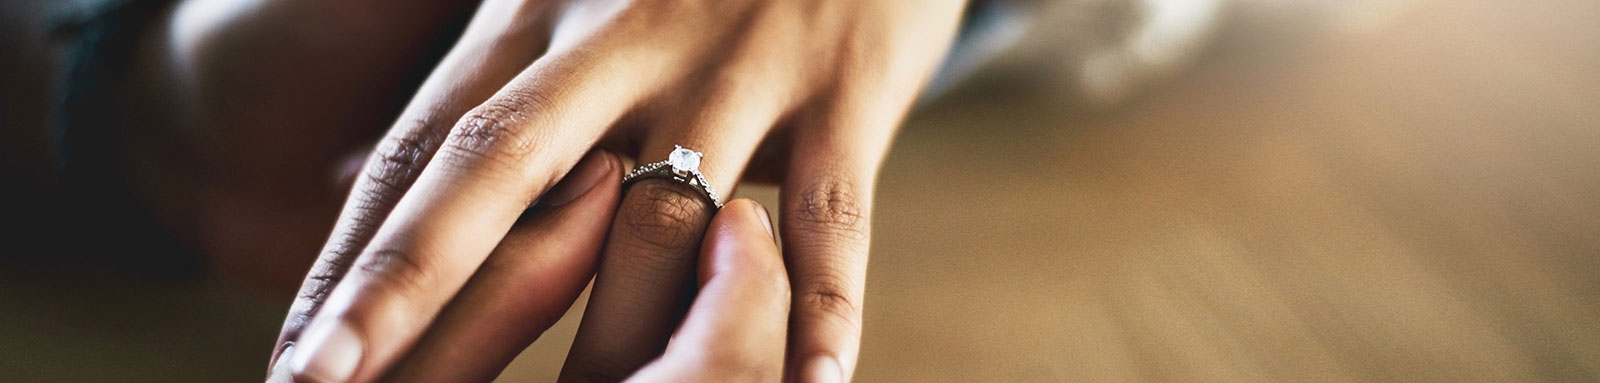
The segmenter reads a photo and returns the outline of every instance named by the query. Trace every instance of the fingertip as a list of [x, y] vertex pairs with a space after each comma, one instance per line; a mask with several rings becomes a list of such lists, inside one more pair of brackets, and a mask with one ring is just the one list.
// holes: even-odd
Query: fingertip
[[612, 189], [617, 190], [617, 198], [620, 198], [620, 190], [622, 175], [624, 171], [623, 165], [619, 156], [607, 150], [601, 149], [594, 149], [593, 154], [601, 163], [604, 170], [600, 173], [604, 176], [599, 178], [596, 186], [590, 188], [590, 191]]
[[604, 150], [595, 149], [578, 161], [576, 165], [553, 187], [545, 193], [542, 204], [553, 208], [572, 202], [588, 194], [609, 179], [613, 179], [618, 167], [616, 156]]
[[278, 356], [276, 361], [269, 370], [269, 374], [266, 380], [267, 383], [293, 383], [293, 379], [289, 361], [293, 358], [295, 347], [294, 343], [288, 343]]
[[[595, 152], [604, 160], [607, 167], [607, 173], [618, 173], [621, 167], [620, 160], [618, 156], [608, 150], [602, 149], [594, 149]], [[620, 180], [620, 174], [617, 178]]]
[[746, 251], [757, 250], [762, 247], [750, 246], [762, 243], [771, 244], [775, 251], [776, 242], [769, 213], [765, 207], [756, 201], [745, 198], [738, 198], [724, 205], [717, 213], [707, 233], [707, 241], [706, 248], [714, 248], [730, 241], [746, 246], [736, 246]]
[[593, 189], [600, 189], [605, 187], [614, 185], [620, 191], [623, 166], [619, 157], [615, 154], [607, 150], [601, 149], [593, 149], [603, 162], [605, 169], [603, 173], [605, 176], [601, 178], [599, 182], [600, 186]]
[[776, 236], [769, 211], [763, 206], [752, 201], [758, 215], [758, 218], [762, 224], [768, 235], [776, 240]]
[[739, 198], [728, 202], [718, 211], [706, 233], [702, 249], [700, 281], [702, 283], [720, 271], [760, 269], [766, 267], [772, 267], [773, 263], [781, 264], [781, 258], [776, 247], [775, 238], [769, 229], [770, 223], [765, 207], [755, 201], [745, 198]]
[[358, 333], [347, 323], [341, 320], [334, 323], [325, 323], [315, 324], [306, 331], [298, 346], [303, 349], [290, 353], [286, 353], [290, 371], [297, 381], [322, 382], [342, 382], [351, 380], [362, 359], [365, 345]]
[[801, 376], [795, 381], [803, 383], [840, 383], [845, 380], [843, 370], [839, 362], [835, 358], [825, 355], [821, 355], [810, 358], [806, 363], [801, 371]]
[[[718, 211], [713, 223], [713, 228], [712, 235], [734, 235], [751, 233], [756, 228], [760, 228], [771, 238], [773, 230], [771, 226], [770, 216], [766, 208], [756, 201], [746, 198], [738, 198], [727, 203]], [[730, 230], [730, 233], [717, 233], [722, 230]]]

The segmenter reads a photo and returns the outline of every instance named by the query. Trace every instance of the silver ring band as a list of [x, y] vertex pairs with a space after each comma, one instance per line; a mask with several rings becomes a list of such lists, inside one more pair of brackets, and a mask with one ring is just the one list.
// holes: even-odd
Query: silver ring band
[[724, 205], [719, 196], [703, 175], [698, 169], [703, 153], [698, 152], [676, 145], [666, 160], [637, 166], [623, 177], [622, 181], [624, 190], [635, 181], [650, 178], [662, 178], [671, 179], [688, 185], [700, 191], [715, 207], [719, 209]]

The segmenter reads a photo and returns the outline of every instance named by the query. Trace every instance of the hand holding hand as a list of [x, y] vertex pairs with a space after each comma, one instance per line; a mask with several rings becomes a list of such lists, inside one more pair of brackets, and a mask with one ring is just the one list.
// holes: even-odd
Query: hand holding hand
[[[546, 192], [591, 146], [609, 147], [647, 162], [663, 159], [675, 144], [707, 153], [700, 167], [715, 189], [727, 193], [744, 173], [781, 181], [787, 268], [796, 292], [786, 353], [796, 380], [832, 379], [811, 372], [834, 369], [849, 377], [858, 349], [873, 183], [896, 126], [943, 54], [959, 22], [962, 1], [696, 2], [487, 0], [459, 42], [431, 76], [370, 159], [321, 258], [313, 268], [279, 339], [283, 345], [298, 341], [296, 352], [321, 361], [334, 334], [359, 348], [340, 380], [369, 381], [395, 364], [422, 336], [427, 326], [482, 268], [531, 202], [550, 198]], [[625, 192], [604, 243], [592, 298], [563, 375], [564, 380], [609, 381], [656, 358], [665, 349], [691, 292], [697, 248], [713, 211], [691, 188], [663, 180], [644, 180]]]
[[[569, 308], [594, 270], [596, 246], [605, 226], [602, 218], [614, 207], [619, 194], [615, 158], [597, 152], [580, 163], [578, 171], [556, 188], [561, 196], [573, 195], [573, 200], [531, 212], [513, 228], [507, 238], [430, 324], [423, 334], [390, 369], [382, 371], [353, 371], [362, 350], [334, 344], [311, 345], [336, 351], [321, 353], [313, 360], [290, 346], [270, 381], [289, 381], [298, 371], [300, 381], [338, 381], [354, 372], [392, 382], [490, 381], [527, 345], [545, 331]], [[699, 290], [684, 322], [674, 331], [672, 343], [662, 355], [636, 371], [631, 369], [611, 372], [634, 382], [733, 381], [779, 381], [783, 373], [790, 295], [788, 279], [764, 208], [748, 199], [730, 202], [712, 221], [696, 261]], [[327, 342], [349, 342], [348, 334], [326, 334]], [[599, 177], [598, 182], [583, 191], [588, 177]]]

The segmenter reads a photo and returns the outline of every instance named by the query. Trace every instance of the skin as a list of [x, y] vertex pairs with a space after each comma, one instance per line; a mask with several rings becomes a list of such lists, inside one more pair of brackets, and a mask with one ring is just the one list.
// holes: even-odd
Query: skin
[[[558, 277], [498, 285], [474, 280], [509, 268], [496, 253], [542, 252], [540, 271], [582, 269], [580, 259], [596, 259], [594, 289], [562, 381], [617, 381], [651, 369], [673, 351], [701, 301], [693, 292], [707, 271], [698, 268], [714, 211], [691, 188], [660, 180], [644, 180], [617, 194], [614, 211], [529, 226], [561, 214], [540, 207], [594, 147], [650, 162], [664, 159], [674, 144], [707, 153], [700, 169], [725, 196], [742, 180], [780, 183], [785, 279], [764, 279], [792, 291], [783, 338], [782, 362], [751, 380], [848, 381], [858, 354], [874, 181], [897, 125], [949, 45], [964, 6], [963, 1], [720, 1], [524, 0], [440, 1], [187, 0], [179, 2], [147, 33], [122, 90], [131, 107], [120, 110], [131, 132], [125, 164], [136, 190], [165, 224], [201, 251], [222, 278], [257, 287], [305, 277], [270, 360], [277, 379], [314, 377], [319, 361], [353, 360], [348, 375], [325, 380], [372, 381], [394, 373], [401, 360], [451, 342], [472, 342], [472, 334], [428, 340], [432, 330], [504, 314], [453, 314], [458, 295], [511, 297], [531, 285], [563, 293], [575, 283]], [[541, 331], [542, 318], [495, 340], [494, 350], [519, 350]], [[326, 356], [329, 334], [347, 334], [360, 349]], [[451, 41], [456, 41], [442, 59], [429, 51], [429, 41]], [[308, 275], [298, 254], [319, 253]], [[605, 233], [600, 240], [571, 239], [578, 233]], [[676, 359], [723, 362], [709, 354]]]
[[[383, 375], [384, 382], [490, 381], [521, 351], [520, 342], [506, 342], [506, 337], [532, 342], [567, 311], [594, 273], [600, 244], [606, 232], [607, 219], [620, 198], [620, 163], [610, 154], [594, 153], [581, 162], [574, 174], [587, 175], [570, 178], [552, 192], [572, 201], [553, 206], [536, 208], [524, 216], [452, 301], [396, 367]], [[785, 268], [764, 208], [751, 200], [732, 200], [709, 226], [696, 261], [698, 292], [683, 324], [673, 334], [675, 340], [665, 353], [625, 379], [630, 382], [736, 381], [775, 381], [781, 378], [790, 296]], [[294, 381], [289, 367], [280, 364], [268, 382]], [[296, 349], [289, 348], [284, 356], [292, 359]], [[584, 178], [593, 178], [594, 185], [585, 186]]]
[[[787, 343], [787, 377], [800, 381], [839, 381], [853, 370], [859, 343], [873, 180], [897, 124], [945, 50], [959, 20], [962, 2], [647, 2], [603, 1], [535, 2], [491, 0], [483, 4], [455, 48], [436, 69], [369, 160], [319, 262], [313, 268], [281, 336], [283, 345], [298, 344], [289, 370], [302, 379], [367, 382], [383, 376], [408, 352], [510, 231], [520, 213], [565, 174], [589, 146], [610, 147], [643, 159], [663, 159], [675, 144], [709, 153], [700, 167], [717, 190], [730, 190], [747, 169], [781, 181], [785, 258], [795, 294]], [[592, 297], [561, 378], [565, 381], [619, 381], [663, 353], [690, 297], [698, 240], [714, 212], [692, 189], [666, 181], [646, 179], [625, 192], [604, 242]]]

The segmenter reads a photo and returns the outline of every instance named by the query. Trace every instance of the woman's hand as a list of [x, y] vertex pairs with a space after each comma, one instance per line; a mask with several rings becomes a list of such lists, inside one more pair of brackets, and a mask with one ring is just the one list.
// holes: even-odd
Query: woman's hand
[[[489, 0], [482, 4], [467, 31], [419, 92], [369, 160], [318, 263], [313, 267], [280, 337], [280, 345], [295, 344], [301, 374], [343, 381], [371, 381], [394, 365], [473, 277], [526, 208], [567, 172], [589, 148], [599, 144], [650, 162], [663, 159], [675, 144], [706, 153], [701, 168], [716, 190], [728, 192], [745, 173], [781, 182], [785, 257], [795, 293], [787, 347], [789, 377], [806, 381], [839, 380], [852, 372], [858, 347], [874, 178], [896, 126], [943, 54], [958, 24], [963, 1], [577, 1]], [[624, 194], [605, 242], [592, 297], [562, 377], [568, 381], [615, 381], [660, 355], [684, 313], [681, 305], [692, 289], [695, 255], [712, 210], [690, 187], [661, 180], [643, 180]]]

